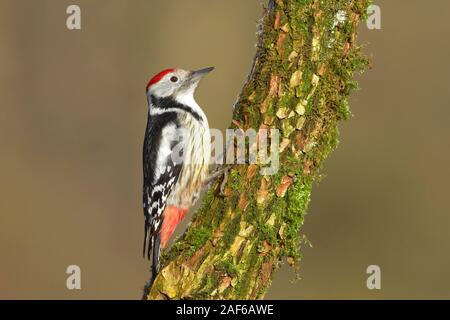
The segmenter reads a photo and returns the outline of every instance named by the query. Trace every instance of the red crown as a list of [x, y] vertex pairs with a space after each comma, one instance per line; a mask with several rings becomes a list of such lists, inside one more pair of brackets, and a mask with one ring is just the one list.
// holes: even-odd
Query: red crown
[[163, 77], [169, 73], [173, 72], [176, 70], [173, 68], [169, 69], [164, 70], [157, 74], [152, 78], [151, 78], [146, 87], [146, 91], [148, 91], [149, 87], [154, 84], [160, 81]]

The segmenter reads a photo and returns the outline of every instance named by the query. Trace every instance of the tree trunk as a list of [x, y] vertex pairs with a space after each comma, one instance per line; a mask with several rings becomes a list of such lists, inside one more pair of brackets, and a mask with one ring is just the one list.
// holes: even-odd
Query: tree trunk
[[186, 233], [163, 256], [162, 267], [151, 288], [144, 293], [144, 299], [255, 299], [262, 298], [271, 282], [273, 273], [285, 257], [290, 265], [295, 265], [301, 259], [300, 246], [306, 242], [299, 234], [309, 202], [312, 184], [318, 176], [325, 159], [338, 144], [338, 122], [351, 116], [347, 97], [357, 85], [353, 78], [355, 71], [363, 71], [368, 63], [356, 42], [357, 28], [361, 20], [365, 19], [369, 0], [270, 0], [259, 27], [257, 51], [252, 70], [235, 106], [231, 129], [280, 129], [279, 155], [280, 167], [275, 175], [264, 175], [260, 174], [261, 163], [232, 165], [227, 175], [220, 177], [208, 192]]

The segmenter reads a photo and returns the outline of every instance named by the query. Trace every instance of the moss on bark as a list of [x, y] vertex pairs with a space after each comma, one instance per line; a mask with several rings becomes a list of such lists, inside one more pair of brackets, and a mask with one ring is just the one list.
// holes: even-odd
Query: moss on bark
[[293, 266], [301, 259], [300, 248], [305, 239], [299, 235], [310, 199], [311, 187], [318, 176], [325, 159], [338, 145], [338, 122], [350, 117], [348, 95], [358, 86], [353, 77], [356, 71], [363, 71], [367, 65], [367, 60], [356, 43], [357, 28], [361, 20], [365, 18], [369, 1], [363, 0], [271, 0], [260, 23], [257, 51], [252, 70], [235, 106], [231, 128], [256, 129], [276, 128], [281, 130], [280, 157], [280, 169], [275, 175], [263, 176], [259, 173], [260, 164], [242, 164], [232, 166], [224, 186], [224, 193], [219, 192], [223, 177], [219, 179], [208, 192], [187, 231], [163, 257], [162, 269], [145, 298], [152, 299], [257, 299], [263, 297], [271, 281], [274, 270], [279, 267], [283, 257]]

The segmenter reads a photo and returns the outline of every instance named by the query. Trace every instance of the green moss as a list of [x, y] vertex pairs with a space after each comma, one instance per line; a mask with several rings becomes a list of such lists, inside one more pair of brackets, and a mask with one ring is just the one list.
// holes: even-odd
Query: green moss
[[285, 256], [297, 258], [299, 255], [298, 249], [299, 241], [299, 229], [303, 224], [304, 220], [304, 216], [310, 200], [312, 181], [310, 180], [303, 181], [299, 178], [288, 191], [287, 196], [287, 209], [284, 216], [284, 220], [286, 224], [285, 234], [286, 242], [285, 247], [283, 252]]
[[236, 276], [238, 273], [238, 267], [233, 263], [231, 259], [227, 260], [222, 260], [215, 264], [215, 269], [220, 272], [224, 272], [225, 273], [232, 277]]
[[262, 241], [266, 240], [270, 245], [276, 245], [277, 241], [277, 236], [278, 230], [273, 226], [263, 223], [258, 226], [258, 231], [260, 242], [259, 244], [262, 244]]
[[213, 272], [211, 273], [207, 273], [200, 286], [200, 290], [198, 292], [193, 298], [196, 299], [211, 299], [211, 292], [215, 290], [216, 290], [219, 285], [219, 277], [217, 273]]
[[276, 198], [275, 201], [272, 202], [270, 209], [270, 211], [275, 213], [277, 216], [277, 220], [281, 221], [282, 216], [285, 211], [286, 207], [286, 201], [282, 198]]
[[212, 235], [212, 229], [202, 225], [195, 228], [191, 228], [186, 235], [185, 240], [185, 242], [189, 245], [188, 252], [191, 254], [195, 253], [198, 249], [202, 247], [207, 241], [211, 239]]
[[257, 273], [261, 262], [257, 260], [262, 260], [260, 255], [257, 250], [257, 246], [253, 246], [250, 253], [245, 260], [241, 262], [242, 266], [238, 266], [240, 270], [247, 270], [246, 274], [242, 274], [236, 286], [236, 299], [244, 299], [249, 296], [251, 288], [251, 282], [256, 280], [252, 275]]
[[231, 169], [228, 176], [227, 186], [231, 188], [233, 190], [239, 190], [242, 185], [242, 180], [239, 171], [235, 169]]
[[224, 231], [224, 235], [222, 238], [223, 248], [226, 249], [230, 247], [234, 241], [236, 236], [238, 235], [240, 228], [241, 215], [238, 215], [232, 219], [226, 226], [225, 230]]

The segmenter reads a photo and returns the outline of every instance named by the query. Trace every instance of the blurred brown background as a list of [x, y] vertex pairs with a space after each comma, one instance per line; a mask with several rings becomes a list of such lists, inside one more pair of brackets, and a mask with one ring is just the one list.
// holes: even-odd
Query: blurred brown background
[[[131, 1], [113, 0], [0, 0], [0, 298], [137, 299], [148, 276], [149, 263], [141, 258], [143, 219], [141, 205], [141, 147], [146, 121], [145, 84], [150, 76], [167, 67], [197, 68], [213, 65], [218, 69], [201, 84], [197, 99], [206, 111], [212, 127], [224, 129], [229, 123], [232, 105], [249, 70], [255, 44], [255, 24], [261, 13], [261, 0], [135, 0]], [[287, 266], [277, 272], [267, 298], [307, 299], [312, 298], [450, 298], [450, 265], [449, 134], [450, 101], [449, 88], [450, 45], [449, 0], [436, 0], [429, 2], [418, 0], [377, 0], [382, 10], [382, 29], [370, 31], [362, 25], [360, 41], [369, 44], [365, 51], [374, 56], [374, 69], [360, 77], [362, 90], [353, 95], [351, 105], [355, 117], [342, 125], [341, 145], [326, 163], [326, 179], [316, 187], [303, 231], [315, 247], [305, 249], [300, 281], [294, 283], [295, 274]], [[66, 30], [66, 7], [73, 3], [80, 5], [82, 12], [82, 31]], [[82, 271], [82, 291], [66, 290], [66, 266], [78, 264]], [[380, 265], [382, 273], [382, 290], [369, 291], [366, 286], [366, 267], [372, 264]]]

